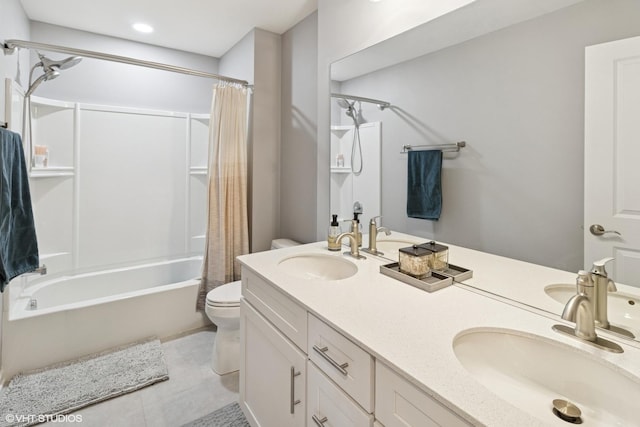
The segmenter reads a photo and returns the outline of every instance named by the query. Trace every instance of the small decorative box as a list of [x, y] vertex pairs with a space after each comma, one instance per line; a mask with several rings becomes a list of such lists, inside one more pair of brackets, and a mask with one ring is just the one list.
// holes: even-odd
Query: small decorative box
[[412, 245], [414, 246], [399, 249], [399, 268], [401, 272], [417, 278], [425, 278], [430, 272], [430, 264], [432, 263], [431, 259], [434, 254], [432, 251], [419, 245]]

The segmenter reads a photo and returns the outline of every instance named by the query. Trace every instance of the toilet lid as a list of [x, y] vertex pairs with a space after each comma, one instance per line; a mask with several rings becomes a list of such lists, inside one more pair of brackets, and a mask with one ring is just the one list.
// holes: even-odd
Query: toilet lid
[[240, 301], [241, 293], [241, 281], [236, 281], [234, 282], [228, 283], [213, 289], [207, 293], [206, 299], [207, 305], [222, 306], [238, 306]]

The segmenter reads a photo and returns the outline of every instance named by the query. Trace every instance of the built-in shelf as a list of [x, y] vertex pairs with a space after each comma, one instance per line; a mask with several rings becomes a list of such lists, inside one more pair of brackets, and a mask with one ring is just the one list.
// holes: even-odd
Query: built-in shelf
[[191, 167], [190, 170], [190, 175], [205, 175], [205, 177], [208, 173], [207, 167]]
[[348, 174], [352, 172], [352, 171], [350, 167], [331, 167], [331, 173], [344, 174]]
[[56, 167], [36, 168], [32, 168], [30, 174], [31, 178], [44, 178], [67, 177], [72, 177], [75, 175], [75, 171], [74, 167], [62, 167], [54, 166]]

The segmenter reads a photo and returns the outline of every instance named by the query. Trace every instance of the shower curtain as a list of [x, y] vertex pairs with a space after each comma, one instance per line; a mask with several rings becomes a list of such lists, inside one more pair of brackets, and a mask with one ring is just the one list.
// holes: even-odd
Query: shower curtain
[[209, 159], [208, 206], [206, 239], [202, 277], [197, 304], [198, 310], [204, 310], [207, 292], [220, 285], [240, 279], [240, 266], [235, 257], [249, 252], [247, 193], [247, 159], [246, 150], [247, 128], [247, 89], [235, 84], [219, 83], [214, 86], [209, 135]]

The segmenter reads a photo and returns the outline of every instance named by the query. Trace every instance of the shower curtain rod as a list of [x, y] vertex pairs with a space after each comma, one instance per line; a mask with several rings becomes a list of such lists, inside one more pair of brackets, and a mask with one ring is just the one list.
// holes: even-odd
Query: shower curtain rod
[[13, 54], [17, 48], [38, 49], [53, 52], [63, 53], [73, 55], [116, 62], [168, 71], [199, 77], [209, 78], [227, 82], [240, 84], [246, 87], [252, 87], [247, 81], [216, 74], [160, 63], [133, 58], [86, 50], [54, 45], [35, 42], [11, 39], [4, 42], [3, 49], [5, 54]]
[[331, 93], [331, 98], [340, 98], [363, 102], [372, 103], [377, 105], [380, 110], [384, 110], [392, 105], [388, 102], [370, 98], [356, 96], [337, 93]]

